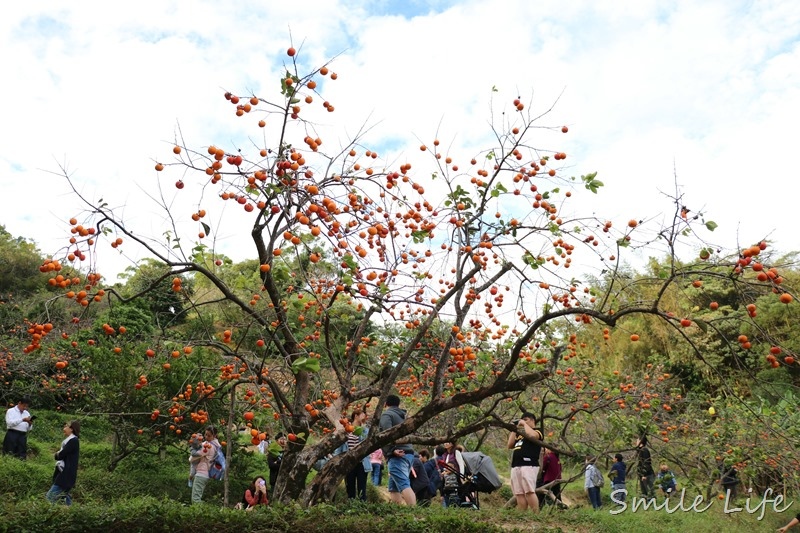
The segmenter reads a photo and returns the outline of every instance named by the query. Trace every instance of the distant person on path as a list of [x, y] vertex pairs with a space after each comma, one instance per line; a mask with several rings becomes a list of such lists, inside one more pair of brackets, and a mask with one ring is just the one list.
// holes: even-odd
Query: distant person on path
[[47, 500], [53, 504], [63, 501], [68, 507], [73, 502], [70, 493], [76, 482], [80, 448], [79, 443], [80, 423], [76, 419], [64, 424], [63, 431], [66, 438], [62, 441], [60, 449], [53, 455], [56, 463], [53, 475], [53, 483], [46, 495]]
[[27, 411], [30, 404], [30, 400], [27, 396], [21, 398], [15, 406], [7, 410], [5, 420], [7, 429], [3, 443], [3, 453], [12, 455], [24, 461], [27, 455], [27, 437], [28, 433], [32, 428], [32, 423], [35, 418]]
[[[384, 455], [387, 459], [387, 464], [389, 475], [389, 481], [388, 488], [390, 497], [393, 502], [410, 506], [416, 506], [416, 497], [411, 487], [410, 480], [413, 458], [413, 447], [407, 443], [398, 445], [390, 444], [383, 449]], [[386, 400], [385, 408], [381, 415], [379, 426], [381, 432], [403, 423], [406, 417], [406, 411], [399, 408], [400, 398], [395, 395], [389, 395]]]
[[627, 494], [626, 485], [626, 478], [627, 468], [624, 462], [622, 454], [618, 453], [614, 457], [614, 463], [613, 463], [609, 473], [609, 477], [611, 480], [611, 498], [614, 503], [625, 503]]
[[648, 442], [646, 436], [643, 436], [636, 441], [637, 455], [637, 473], [639, 478], [640, 490], [641, 496], [649, 499], [655, 497], [654, 483], [655, 479], [655, 473], [652, 466], [652, 461], [650, 452], [647, 446]]
[[529, 509], [534, 512], [539, 512], [539, 502], [536, 493], [536, 485], [539, 469], [539, 459], [541, 451], [542, 434], [535, 428], [536, 420], [535, 415], [529, 412], [525, 412], [517, 423], [516, 431], [509, 433], [507, 448], [513, 450], [511, 464], [511, 488], [517, 503], [517, 509], [522, 510]]
[[380, 486], [382, 483], [383, 459], [383, 454], [382, 449], [378, 448], [369, 455], [369, 457], [372, 469], [371, 470], [371, 474], [372, 484], [375, 486]]
[[600, 488], [602, 484], [603, 478], [601, 473], [595, 465], [595, 458], [590, 456], [585, 459], [585, 479], [584, 488], [586, 489], [589, 500], [594, 509], [599, 509], [602, 505]]

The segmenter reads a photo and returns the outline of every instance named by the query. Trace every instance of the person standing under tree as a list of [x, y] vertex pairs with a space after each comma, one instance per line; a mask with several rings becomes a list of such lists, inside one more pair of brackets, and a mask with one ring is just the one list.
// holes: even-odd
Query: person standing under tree
[[585, 462], [585, 480], [584, 487], [587, 492], [588, 498], [591, 504], [594, 509], [598, 509], [602, 506], [601, 489], [603, 479], [602, 475], [595, 465], [595, 458], [591, 456], [587, 456]]
[[611, 479], [611, 498], [614, 503], [625, 503], [627, 494], [626, 485], [626, 466], [624, 462], [622, 454], [618, 453], [614, 457], [615, 460], [611, 467], [609, 474], [609, 478]]
[[[357, 495], [360, 500], [366, 501], [367, 497], [367, 478], [372, 468], [369, 456], [365, 456], [346, 476], [345, 479], [346, 491], [349, 499], [355, 499]], [[363, 426], [367, 416], [366, 412], [357, 407], [353, 411], [350, 417], [350, 421], [353, 426], [353, 430], [347, 434], [344, 451], [349, 451], [353, 449], [365, 439], [369, 429]]]
[[648, 442], [647, 438], [644, 434], [636, 441], [637, 455], [637, 473], [639, 477], [641, 496], [650, 499], [655, 498], [654, 482], [655, 480], [655, 473], [652, 466], [652, 461], [650, 452], [647, 447]]
[[270, 492], [272, 495], [279, 474], [283, 456], [287, 443], [287, 437], [282, 433], [278, 433], [275, 441], [275, 445], [271, 446], [268, 452], [267, 460], [269, 472], [269, 482]]
[[19, 400], [17, 405], [7, 410], [5, 420], [7, 428], [3, 443], [3, 453], [12, 455], [24, 461], [27, 455], [27, 434], [32, 429], [32, 425], [34, 418], [27, 410], [30, 404], [30, 398], [24, 397]]
[[[541, 468], [542, 470], [542, 485], [546, 485], [557, 480], [561, 479], [562, 472], [562, 468], [559, 457], [558, 452], [553, 450], [545, 449], [543, 461]], [[557, 505], [564, 505], [561, 501], [561, 483], [555, 483], [550, 487], [550, 491], [555, 499], [554, 503]], [[539, 498], [540, 507], [547, 499], [546, 494], [539, 494]]]
[[539, 459], [541, 451], [542, 434], [535, 428], [536, 420], [535, 415], [529, 412], [525, 412], [517, 423], [516, 431], [509, 434], [507, 448], [513, 450], [511, 464], [511, 487], [519, 510], [529, 509], [534, 512], [539, 512], [539, 502], [536, 493], [536, 485], [539, 468]]
[[70, 493], [76, 482], [80, 447], [79, 443], [80, 423], [76, 419], [64, 424], [63, 431], [66, 438], [62, 441], [60, 449], [53, 455], [56, 462], [53, 478], [53, 483], [46, 495], [47, 500], [54, 504], [61, 500], [68, 506], [73, 502]]
[[380, 486], [382, 481], [383, 458], [383, 454], [382, 449], [378, 448], [369, 455], [371, 466], [371, 476], [372, 482], [374, 486]]
[[[388, 488], [390, 497], [393, 502], [410, 506], [416, 506], [416, 495], [411, 487], [410, 480], [414, 449], [408, 444], [397, 445], [391, 444], [384, 448], [383, 452], [387, 460], [387, 465], [389, 476]], [[384, 410], [381, 415], [379, 425], [379, 431], [385, 431], [404, 422], [406, 417], [406, 411], [399, 408], [400, 398], [395, 395], [389, 395], [386, 400]]]
[[206, 427], [204, 434], [205, 440], [199, 453], [190, 457], [190, 461], [196, 464], [195, 476], [192, 485], [191, 500], [192, 504], [198, 504], [202, 502], [204, 491], [209, 481], [209, 473], [214, 464], [214, 460], [220, 448], [220, 444], [217, 438], [217, 430], [215, 426], [210, 425]]

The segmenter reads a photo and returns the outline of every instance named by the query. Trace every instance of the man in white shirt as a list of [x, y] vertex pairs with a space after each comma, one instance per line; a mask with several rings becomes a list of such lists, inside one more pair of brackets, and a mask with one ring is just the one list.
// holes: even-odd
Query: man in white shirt
[[5, 419], [7, 430], [3, 443], [3, 453], [13, 455], [23, 460], [26, 460], [27, 450], [27, 433], [32, 429], [33, 418], [27, 410], [30, 404], [30, 398], [24, 397], [19, 400], [17, 405], [9, 409], [6, 414]]

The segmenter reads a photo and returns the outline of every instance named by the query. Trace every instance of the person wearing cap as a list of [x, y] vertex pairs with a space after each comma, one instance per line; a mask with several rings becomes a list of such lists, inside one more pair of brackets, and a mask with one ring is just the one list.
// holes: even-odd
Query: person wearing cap
[[31, 430], [34, 417], [27, 411], [31, 400], [27, 397], [22, 397], [16, 405], [7, 410], [5, 418], [7, 429], [3, 443], [3, 453], [15, 456], [20, 459], [25, 460], [27, 455], [27, 434]]
[[60, 449], [53, 455], [56, 462], [53, 478], [53, 483], [46, 495], [46, 499], [53, 504], [63, 501], [68, 507], [73, 502], [70, 493], [76, 482], [78, 468], [80, 423], [76, 419], [64, 424], [63, 431], [66, 438], [62, 441]]
[[539, 459], [541, 451], [541, 445], [543, 438], [541, 432], [535, 429], [536, 420], [535, 415], [529, 412], [525, 412], [517, 423], [516, 431], [509, 433], [508, 444], [508, 449], [513, 450], [511, 465], [511, 487], [519, 510], [529, 509], [534, 512], [539, 512], [539, 503], [536, 494], [536, 486], [539, 469]]

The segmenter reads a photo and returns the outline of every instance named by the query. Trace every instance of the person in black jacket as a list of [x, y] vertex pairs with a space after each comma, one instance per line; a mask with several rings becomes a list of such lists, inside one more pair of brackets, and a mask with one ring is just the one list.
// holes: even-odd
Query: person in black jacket
[[59, 451], [55, 453], [54, 457], [56, 464], [53, 476], [53, 484], [46, 495], [47, 500], [54, 504], [62, 500], [67, 505], [71, 505], [72, 501], [70, 493], [76, 482], [79, 456], [79, 443], [80, 423], [76, 419], [65, 424], [63, 431], [66, 437], [62, 442]]
[[430, 506], [431, 499], [434, 495], [430, 491], [430, 479], [420, 456], [421, 455], [415, 454], [412, 463], [412, 469], [410, 482], [416, 498], [416, 505], [426, 507]]
[[430, 453], [426, 448], [419, 451], [419, 456], [429, 480], [429, 490], [431, 499], [437, 495], [441, 483], [441, 477], [436, 460], [430, 457]]
[[647, 446], [648, 442], [647, 437], [644, 435], [636, 441], [637, 455], [637, 473], [639, 477], [640, 485], [640, 492], [643, 497], [650, 499], [655, 498], [654, 481], [655, 483], [655, 473], [652, 466], [652, 461], [650, 452]]
[[282, 433], [279, 433], [276, 437], [276, 442], [279, 446], [279, 449], [273, 449], [269, 451], [267, 460], [269, 472], [269, 480], [270, 492], [273, 491], [277, 480], [282, 462], [283, 455], [287, 444], [286, 436]]

